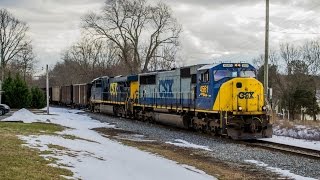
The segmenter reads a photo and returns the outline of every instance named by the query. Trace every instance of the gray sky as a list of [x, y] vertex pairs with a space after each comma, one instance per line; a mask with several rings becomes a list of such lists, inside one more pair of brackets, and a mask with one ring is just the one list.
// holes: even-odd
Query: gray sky
[[[265, 4], [264, 0], [163, 0], [172, 8], [174, 15], [183, 27], [183, 32], [181, 35], [181, 56], [183, 60], [183, 64], [210, 63], [217, 61], [249, 61], [255, 56], [264, 51], [264, 32]], [[52, 66], [60, 59], [61, 51], [77, 40], [81, 34], [80, 25], [80, 18], [89, 11], [99, 11], [103, 5], [105, 0], [0, 0], [0, 8], [6, 8], [18, 18], [28, 23], [30, 27], [29, 33], [33, 43], [39, 61], [38, 68], [40, 69], [46, 62]], [[270, 9], [270, 45], [272, 49], [277, 49], [280, 42], [290, 42], [299, 43], [305, 40], [318, 38], [320, 31], [320, 2], [317, 0], [270, 0], [271, 4]], [[155, 2], [158, 0], [149, 0]]]

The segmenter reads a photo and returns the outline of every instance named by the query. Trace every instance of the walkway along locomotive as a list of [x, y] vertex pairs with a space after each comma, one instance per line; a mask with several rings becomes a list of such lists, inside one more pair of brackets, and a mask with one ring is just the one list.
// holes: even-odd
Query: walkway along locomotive
[[107, 77], [100, 77], [92, 81], [90, 105], [92, 111], [103, 111], [117, 116], [161, 123], [188, 129], [192, 129], [210, 132], [213, 134], [225, 135], [235, 139], [246, 139], [267, 138], [272, 136], [272, 128], [265, 104], [263, 86], [256, 78], [256, 70], [252, 65], [245, 63], [223, 63], [214, 65], [196, 65], [178, 68], [167, 71], [160, 71], [127, 76]]

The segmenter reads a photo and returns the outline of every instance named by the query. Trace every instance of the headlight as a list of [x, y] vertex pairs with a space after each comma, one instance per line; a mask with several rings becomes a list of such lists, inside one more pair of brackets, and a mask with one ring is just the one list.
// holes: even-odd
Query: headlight
[[242, 111], [243, 108], [240, 106], [238, 108], [239, 111]]
[[267, 109], [266, 105], [265, 107], [264, 105], [262, 108], [263, 111], [266, 111]]

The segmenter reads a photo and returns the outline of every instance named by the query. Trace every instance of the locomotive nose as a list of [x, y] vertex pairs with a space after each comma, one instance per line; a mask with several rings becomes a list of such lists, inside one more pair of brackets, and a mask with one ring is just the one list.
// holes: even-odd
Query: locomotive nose
[[233, 109], [238, 112], [241, 108], [241, 111], [248, 112], [253, 112], [262, 111], [263, 105], [263, 87], [261, 83], [257, 80], [253, 78], [236, 78], [232, 81], [235, 81], [235, 85], [233, 88], [233, 95], [234, 93], [233, 100]]
[[247, 78], [237, 77], [239, 78], [234, 78], [224, 83], [220, 88], [214, 105], [213, 110], [224, 111], [231, 111], [235, 114], [263, 114], [264, 100], [263, 87], [262, 83], [254, 78]]

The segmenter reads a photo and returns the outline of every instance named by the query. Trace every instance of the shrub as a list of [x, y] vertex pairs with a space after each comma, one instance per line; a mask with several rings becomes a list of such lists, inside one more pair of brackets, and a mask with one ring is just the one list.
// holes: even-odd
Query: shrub
[[16, 75], [15, 79], [12, 78], [10, 74], [9, 73], [9, 77], [4, 81], [3, 86], [4, 95], [3, 98], [3, 102], [8, 105], [12, 108], [37, 108], [39, 109], [44, 107], [46, 103], [45, 95], [43, 91], [39, 88], [37, 87], [33, 87], [29, 90], [28, 86], [27, 85], [22, 79], [19, 75]]
[[36, 87], [32, 87], [31, 90], [31, 107], [34, 108], [40, 109], [41, 108], [45, 107], [46, 103], [45, 95], [43, 91], [40, 88]]
[[15, 107], [18, 108], [28, 108], [30, 106], [30, 102], [31, 98], [30, 97], [30, 93], [29, 89], [27, 85], [20, 76], [21, 75], [16, 75], [16, 78], [14, 80], [14, 89], [13, 87], [15, 97], [13, 98], [15, 103]]

